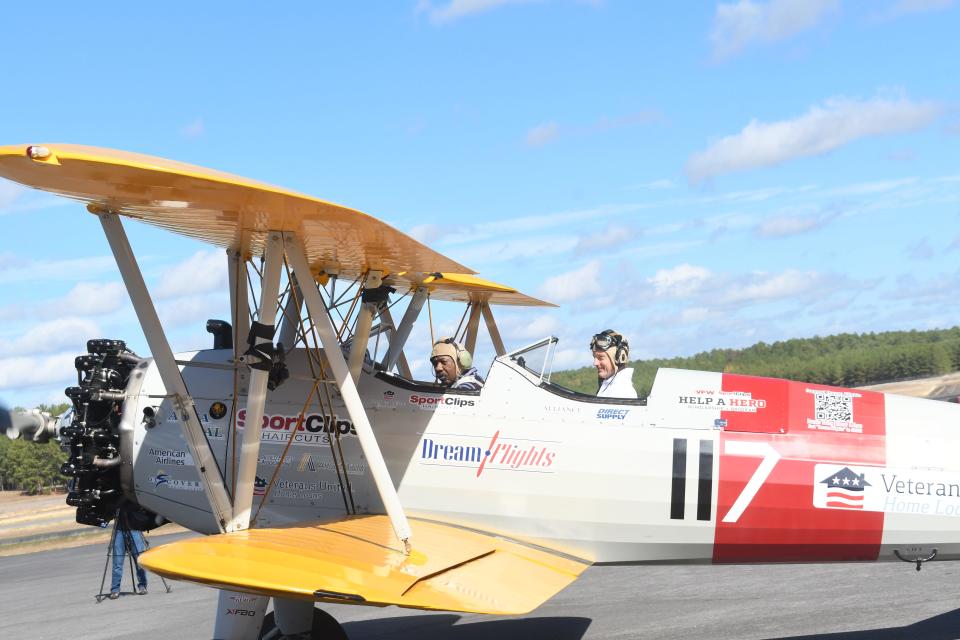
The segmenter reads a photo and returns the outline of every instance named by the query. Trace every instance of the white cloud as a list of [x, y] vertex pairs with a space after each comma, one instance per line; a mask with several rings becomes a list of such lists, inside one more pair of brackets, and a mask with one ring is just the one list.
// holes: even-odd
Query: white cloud
[[699, 324], [704, 322], [713, 314], [707, 307], [690, 307], [682, 310], [680, 316], [679, 321], [684, 324]]
[[[74, 359], [80, 352], [63, 353], [42, 357], [22, 357], [0, 358], [0, 389], [13, 390], [57, 383], [67, 383], [76, 381], [76, 370], [74, 366]], [[60, 401], [65, 401], [61, 396]]]
[[649, 284], [653, 285], [656, 295], [663, 297], [674, 297], [679, 298], [688, 297], [699, 292], [712, 276], [708, 269], [685, 263], [671, 269], [662, 269], [657, 271], [654, 276], [648, 279]]
[[506, 5], [528, 3], [534, 0], [451, 0], [445, 5], [436, 6], [428, 0], [420, 0], [415, 9], [416, 13], [425, 13], [432, 24], [439, 25], [453, 22], [462, 18], [481, 13]]
[[603, 292], [603, 287], [599, 279], [601, 263], [598, 259], [588, 263], [577, 269], [547, 279], [538, 291], [538, 295], [545, 300], [556, 303], [568, 302], [582, 299]]
[[908, 247], [905, 253], [910, 259], [917, 260], [929, 260], [934, 257], [935, 254], [933, 248], [930, 244], [928, 239], [924, 237], [916, 243]]
[[722, 60], [736, 54], [754, 42], [771, 43], [786, 39], [815, 26], [830, 12], [839, 7], [839, 0], [774, 0], [764, 3], [747, 0], [740, 0], [736, 3], [718, 4], [710, 36], [715, 59]]
[[542, 314], [533, 318], [529, 314], [506, 315], [498, 319], [498, 327], [505, 342], [509, 344], [535, 340], [560, 333], [564, 327], [554, 315]]
[[585, 126], [580, 125], [574, 126], [561, 125], [554, 121], [546, 122], [529, 129], [525, 136], [525, 144], [529, 147], [540, 147], [552, 142], [561, 136], [588, 136], [636, 125], [646, 124], [662, 119], [662, 113], [650, 109], [615, 117], [602, 116], [593, 123]]
[[69, 348], [75, 348], [78, 354], [84, 352], [87, 339], [98, 337], [100, 330], [97, 324], [87, 319], [75, 317], [67, 317], [38, 324], [34, 326], [21, 336], [14, 339], [0, 339], [0, 357], [22, 356], [36, 354], [47, 354]]
[[112, 271], [116, 269], [114, 259], [110, 256], [100, 256], [83, 258], [59, 260], [32, 261], [17, 258], [7, 253], [7, 260], [0, 260], [0, 284], [52, 280], [75, 280], [78, 273], [87, 276], [92, 276], [105, 271]]
[[875, 15], [878, 20], [893, 20], [910, 14], [931, 12], [949, 9], [954, 6], [956, 0], [899, 0], [885, 10]]
[[626, 190], [666, 190], [676, 188], [676, 184], [671, 179], [659, 179], [648, 182], [629, 186], [624, 188]]
[[455, 259], [462, 264], [481, 264], [488, 267], [496, 263], [511, 260], [527, 261], [545, 257], [551, 258], [563, 252], [573, 249], [578, 239], [574, 236], [545, 235], [535, 236], [514, 236], [504, 235], [504, 239], [458, 245], [456, 249], [447, 251], [451, 258]]
[[180, 129], [180, 134], [188, 138], [197, 138], [201, 136], [205, 133], [205, 127], [203, 119], [197, 118]]
[[796, 235], [818, 229], [829, 221], [833, 216], [817, 214], [801, 214], [797, 215], [780, 215], [763, 220], [755, 229], [756, 235], [762, 237], [779, 237]]
[[[420, 225], [411, 229], [409, 233], [418, 239], [434, 236], [432, 241], [448, 246], [467, 245], [474, 248], [484, 241], [491, 239], [501, 240], [506, 237], [524, 235], [523, 241], [535, 252], [545, 239], [529, 237], [531, 232], [546, 229], [555, 230], [564, 225], [574, 224], [585, 221], [600, 219], [606, 220], [629, 213], [634, 213], [642, 209], [653, 208], [653, 204], [626, 204], [624, 205], [605, 205], [587, 209], [527, 215], [471, 225]], [[576, 240], [571, 240], [570, 246], [574, 245]], [[488, 253], [482, 253], [482, 257], [487, 257]], [[489, 246], [482, 251], [490, 251]]]
[[575, 253], [579, 254], [595, 252], [600, 252], [626, 243], [634, 239], [639, 233], [635, 228], [622, 225], [610, 224], [603, 230], [578, 239], [576, 246], [574, 248]]
[[26, 187], [4, 179], [0, 179], [0, 212], [9, 207], [23, 194], [27, 191]]
[[752, 302], [767, 301], [793, 297], [817, 288], [822, 281], [822, 276], [815, 272], [805, 272], [791, 269], [779, 274], [753, 273], [745, 281], [731, 285], [723, 295], [725, 303]]
[[187, 325], [197, 325], [208, 319], [215, 318], [230, 319], [229, 295], [225, 293], [217, 295], [204, 295], [182, 296], [175, 299], [167, 300], [158, 304], [157, 312], [164, 327], [175, 327]]
[[220, 290], [226, 291], [228, 282], [227, 261], [223, 250], [200, 250], [188, 259], [165, 270], [161, 275], [155, 296], [159, 299], [172, 298], [207, 293]]
[[583, 133], [599, 133], [640, 124], [646, 124], [663, 119], [662, 114], [658, 111], [649, 109], [621, 116], [613, 117], [601, 116], [596, 122], [585, 129]]
[[917, 178], [902, 178], [904, 179], [858, 183], [835, 188], [823, 191], [820, 195], [823, 197], [856, 196], [884, 193], [898, 189], [905, 186], [909, 186], [917, 183]]
[[536, 126], [532, 128], [526, 133], [525, 140], [525, 144], [529, 147], [541, 147], [553, 141], [559, 136], [560, 132], [559, 125], [555, 122], [550, 121]]
[[724, 137], [703, 151], [694, 153], [688, 161], [686, 169], [689, 180], [695, 184], [718, 175], [755, 168], [775, 166], [797, 158], [824, 154], [861, 138], [909, 131], [928, 125], [941, 113], [941, 106], [932, 102], [915, 102], [903, 97], [860, 101], [836, 96], [810, 108], [807, 113], [795, 119], [769, 123], [752, 120], [740, 133]]
[[584, 347], [583, 349], [568, 348], [562, 349], [558, 349], [555, 353], [553, 360], [553, 371], [559, 371], [568, 368], [577, 368], [590, 366], [591, 362], [591, 356], [588, 348]]
[[45, 306], [49, 309], [57, 309], [71, 313], [86, 315], [102, 315], [116, 311], [129, 301], [123, 284], [119, 282], [80, 282], [73, 287], [63, 299], [55, 301]]
[[429, 223], [413, 226], [407, 233], [416, 240], [428, 245], [437, 242], [445, 237], [462, 233], [464, 227], [455, 225], [440, 225]]

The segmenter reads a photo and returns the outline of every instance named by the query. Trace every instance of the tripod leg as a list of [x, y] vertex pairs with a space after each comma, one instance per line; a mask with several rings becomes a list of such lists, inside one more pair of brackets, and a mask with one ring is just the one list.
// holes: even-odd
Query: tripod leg
[[108, 568], [111, 566], [113, 555], [116, 532], [116, 524], [115, 524], [112, 531], [110, 541], [108, 545], [107, 555], [103, 573], [99, 592], [96, 597], [98, 603], [102, 601], [106, 596], [103, 589]]

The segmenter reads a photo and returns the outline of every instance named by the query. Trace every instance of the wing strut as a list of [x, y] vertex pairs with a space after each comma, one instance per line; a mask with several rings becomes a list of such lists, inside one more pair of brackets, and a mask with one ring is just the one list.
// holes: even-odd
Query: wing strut
[[496, 351], [498, 357], [506, 353], [504, 345], [490, 307], [489, 302], [485, 301], [481, 304], [481, 309], [488, 331], [490, 337]]
[[486, 303], [482, 302], [476, 302], [471, 304], [470, 312], [466, 330], [465, 348], [472, 354], [475, 353], [476, 342], [478, 335], [479, 321], [481, 313], [481, 307]]
[[[408, 379], [412, 379], [412, 375], [401, 345], [398, 356], [395, 361], [398, 370], [402, 376]], [[394, 321], [388, 306], [385, 306], [381, 312], [381, 318], [387, 322], [391, 328], [391, 347], [397, 335], [397, 326]], [[391, 367], [387, 367], [386, 370], [389, 371]]]
[[421, 311], [428, 295], [428, 288], [419, 285], [414, 293], [399, 326], [391, 337], [388, 351], [383, 361], [384, 369], [389, 372], [402, 356], [402, 350]]
[[[252, 367], [247, 398], [245, 425], [242, 438], [232, 519], [227, 531], [243, 530], [249, 527], [256, 470], [259, 453], [262, 423], [269, 373], [269, 368]], [[266, 239], [264, 255], [264, 269], [261, 285], [257, 323], [264, 331], [254, 337], [251, 346], [254, 350], [262, 346], [272, 346], [274, 325], [277, 309], [276, 303], [281, 275], [283, 252], [283, 238], [279, 232], [270, 232]]]
[[315, 279], [309, 268], [301, 241], [294, 233], [283, 233], [287, 258], [300, 284], [306, 305], [313, 319], [346, 409], [357, 433], [358, 438], [380, 496], [383, 502], [397, 538], [403, 543], [405, 551], [409, 554], [411, 531], [400, 501], [358, 393], [356, 385], [350, 374], [327, 309], [317, 287]]
[[381, 286], [382, 282], [381, 271], [370, 271], [364, 282], [360, 308], [358, 313], [355, 332], [352, 337], [349, 365], [349, 369], [355, 384], [359, 379], [370, 334], [373, 319], [377, 312], [378, 304], [366, 300], [366, 293]]
[[235, 358], [239, 358], [243, 351], [246, 338], [249, 331], [250, 316], [249, 315], [248, 284], [245, 258], [239, 250], [227, 249], [229, 283], [231, 303], [231, 314], [233, 325], [233, 341]]
[[290, 351], [296, 342], [296, 335], [299, 327], [303, 304], [303, 300], [301, 291], [295, 275], [290, 274], [289, 279], [290, 291], [281, 315], [282, 319], [279, 325], [277, 343], [283, 345], [286, 351]]
[[164, 332], [119, 217], [113, 213], [91, 209], [99, 218], [142, 328], [159, 373], [182, 425], [183, 431], [191, 454], [196, 462], [196, 466], [219, 531], [223, 532], [226, 524], [231, 515], [231, 506], [219, 468], [206, 440], [194, 402], [187, 389]]

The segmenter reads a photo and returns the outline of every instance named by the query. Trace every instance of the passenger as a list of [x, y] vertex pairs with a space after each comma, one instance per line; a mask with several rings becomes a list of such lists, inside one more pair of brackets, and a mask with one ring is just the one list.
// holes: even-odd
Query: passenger
[[590, 343], [590, 348], [593, 354], [593, 365], [598, 371], [598, 397], [619, 398], [638, 398], [637, 393], [632, 382], [633, 368], [625, 368], [629, 357], [629, 345], [625, 337], [613, 330], [606, 330], [598, 334], [594, 335]]
[[434, 343], [430, 360], [439, 384], [452, 389], [469, 390], [480, 390], [484, 382], [477, 371], [472, 365], [472, 356], [466, 349], [452, 338], [444, 338]]

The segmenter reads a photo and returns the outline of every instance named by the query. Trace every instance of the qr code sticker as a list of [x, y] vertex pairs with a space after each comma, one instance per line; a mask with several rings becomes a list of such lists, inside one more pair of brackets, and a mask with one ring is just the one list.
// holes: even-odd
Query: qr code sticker
[[836, 422], [852, 422], [853, 418], [853, 397], [851, 394], [822, 391], [814, 393], [815, 401], [815, 416], [816, 420]]

